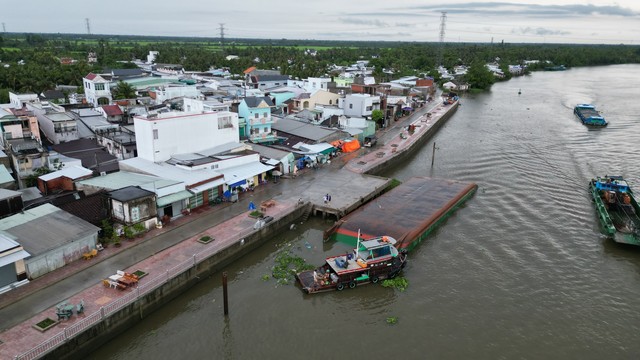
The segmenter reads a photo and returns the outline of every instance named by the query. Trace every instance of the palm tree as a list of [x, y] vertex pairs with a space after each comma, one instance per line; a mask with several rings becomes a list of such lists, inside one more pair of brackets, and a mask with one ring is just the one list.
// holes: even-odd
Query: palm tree
[[137, 97], [136, 90], [132, 85], [121, 80], [120, 79], [115, 87], [111, 90], [113, 98], [117, 100], [120, 99], [129, 99]]

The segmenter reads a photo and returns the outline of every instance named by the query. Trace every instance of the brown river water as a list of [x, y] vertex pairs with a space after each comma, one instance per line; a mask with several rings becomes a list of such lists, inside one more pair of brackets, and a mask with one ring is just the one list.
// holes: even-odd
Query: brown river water
[[[273, 279], [263, 280], [263, 275], [270, 274], [278, 248], [288, 245], [310, 263], [320, 264], [325, 256], [342, 253], [349, 248], [341, 243], [322, 243], [322, 231], [333, 223], [316, 217], [283, 233], [228, 268], [230, 315], [224, 318], [220, 273], [206, 280], [92, 354], [91, 359], [328, 359], [351, 356], [366, 359], [569, 359], [640, 358], [640, 248], [617, 245], [601, 235], [587, 186], [591, 177], [608, 174], [623, 175], [640, 194], [640, 65], [613, 66], [571, 69], [563, 72], [539, 72], [494, 85], [489, 93], [464, 96], [458, 112], [407, 162], [389, 170], [383, 175], [405, 180], [413, 176], [428, 176], [474, 182], [479, 186], [478, 192], [442, 226], [409, 254], [409, 263], [404, 272], [410, 286], [403, 292], [374, 284], [338, 292], [305, 295], [295, 285], [277, 285]], [[604, 129], [588, 129], [571, 112], [576, 103], [593, 103], [611, 124]], [[431, 168], [431, 153], [434, 140], [437, 146], [435, 164]], [[397, 319], [396, 324], [387, 324], [389, 316]]]

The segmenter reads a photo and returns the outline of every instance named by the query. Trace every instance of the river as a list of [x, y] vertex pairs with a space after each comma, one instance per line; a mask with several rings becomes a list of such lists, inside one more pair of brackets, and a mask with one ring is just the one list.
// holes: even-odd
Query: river
[[[278, 249], [289, 246], [309, 262], [320, 264], [325, 256], [347, 251], [345, 244], [322, 243], [322, 231], [331, 224], [317, 217], [298, 225], [229, 267], [230, 316], [223, 318], [220, 274], [204, 281], [92, 354], [91, 359], [328, 359], [348, 356], [361, 358], [446, 359], [636, 358], [640, 357], [640, 249], [616, 244], [602, 236], [586, 184], [596, 175], [620, 174], [640, 193], [640, 65], [578, 68], [560, 72], [539, 72], [494, 85], [489, 93], [463, 96], [461, 108], [413, 158], [383, 175], [403, 180], [419, 175], [476, 182], [479, 192], [410, 254], [410, 262], [404, 272], [410, 286], [403, 292], [373, 285], [343, 291], [308, 296], [292, 285], [279, 285], [262, 277], [269, 273]], [[610, 123], [605, 129], [588, 129], [571, 112], [576, 103], [594, 103]], [[437, 146], [434, 167], [430, 165], [433, 141]], [[394, 325], [386, 323], [390, 316], [398, 320]]]

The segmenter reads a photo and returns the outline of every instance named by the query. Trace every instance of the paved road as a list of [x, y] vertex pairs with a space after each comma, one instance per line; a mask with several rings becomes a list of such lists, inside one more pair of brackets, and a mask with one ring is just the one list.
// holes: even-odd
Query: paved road
[[[216, 207], [200, 215], [192, 214], [190, 221], [174, 227], [156, 236], [139, 241], [135, 245], [107, 258], [94, 258], [95, 265], [67, 276], [54, 272], [44, 276], [52, 276], [65, 277], [50, 285], [40, 285], [34, 282], [24, 286], [41, 286], [42, 288], [31, 292], [15, 302], [0, 309], [0, 332], [30, 318], [35, 314], [42, 312], [82, 291], [89, 285], [94, 285], [97, 279], [101, 279], [119, 269], [125, 269], [163, 250], [236, 216], [246, 213], [249, 201], [256, 203], [279, 196], [284, 194], [291, 197], [302, 197], [306, 189], [324, 172], [322, 168], [318, 171], [308, 170], [303, 171], [302, 175], [290, 180], [282, 180], [276, 184], [270, 183], [262, 189], [243, 197], [238, 203]], [[384, 142], [400, 133], [402, 127], [428, 111], [435, 103], [431, 103], [419, 109], [412, 115], [396, 122], [380, 133], [380, 139]], [[335, 169], [344, 165], [344, 161], [334, 161], [328, 168]]]

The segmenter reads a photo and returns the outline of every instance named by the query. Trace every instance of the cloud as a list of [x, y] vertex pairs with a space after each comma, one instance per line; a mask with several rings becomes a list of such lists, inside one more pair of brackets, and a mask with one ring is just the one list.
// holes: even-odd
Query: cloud
[[572, 34], [570, 32], [559, 30], [555, 30], [539, 27], [523, 27], [519, 28], [512, 29], [511, 33], [518, 35], [531, 35], [546, 36], [559, 35], [563, 36]]
[[413, 28], [416, 27], [416, 24], [410, 23], [404, 23], [396, 22], [395, 25], [397, 27]]
[[387, 27], [391, 26], [388, 23], [381, 21], [377, 19], [367, 20], [369, 19], [347, 18], [338, 18], [338, 21], [342, 23], [348, 24], [359, 25], [363, 25], [379, 27]]
[[379, 39], [388, 38], [395, 39], [398, 37], [405, 37], [412, 36], [413, 34], [405, 32], [386, 33], [386, 32], [377, 33], [373, 32], [324, 32], [316, 34], [320, 36], [335, 37], [345, 37], [353, 39], [354, 37], [358, 39], [363, 38], [372, 38]]
[[553, 5], [526, 4], [502, 2], [471, 2], [467, 3], [447, 4], [440, 4], [421, 6], [417, 8], [437, 12], [444, 12], [461, 14], [492, 15], [496, 16], [515, 15], [538, 16], [565, 17], [574, 17], [598, 15], [630, 17], [635, 17], [640, 16], [640, 13], [618, 5], [602, 6], [587, 4]]

